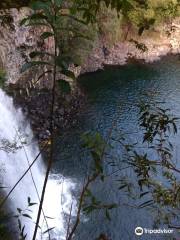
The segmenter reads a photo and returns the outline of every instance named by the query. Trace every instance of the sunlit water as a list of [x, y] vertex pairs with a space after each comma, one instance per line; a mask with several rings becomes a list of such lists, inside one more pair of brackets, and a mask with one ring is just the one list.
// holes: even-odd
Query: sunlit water
[[[1, 145], [0, 154], [0, 162], [1, 170], [0, 174], [1, 184], [5, 189], [5, 195], [9, 192], [14, 185], [29, 167], [39, 153], [38, 145], [33, 136], [30, 126], [28, 122], [23, 115], [20, 109], [16, 109], [13, 105], [13, 100], [9, 97], [0, 89], [0, 147]], [[73, 203], [73, 209], [75, 209], [76, 202], [73, 198], [71, 194], [76, 185], [69, 179], [65, 178], [60, 174], [51, 174], [47, 186], [43, 208], [44, 216], [46, 216], [46, 221], [41, 213], [40, 227], [38, 231], [38, 239], [47, 239], [47, 234], [42, 234], [48, 229], [54, 228], [49, 232], [51, 236], [58, 240], [64, 240], [66, 236], [66, 231], [67, 225], [65, 222], [65, 216], [70, 213], [71, 206]], [[24, 236], [27, 232], [26, 240], [31, 240], [37, 215], [39, 201], [38, 194], [41, 196], [42, 188], [46, 169], [41, 157], [41, 155], [31, 169], [32, 174], [29, 172], [23, 179], [11, 194], [8, 201], [8, 207], [12, 215], [18, 215], [17, 207], [18, 208], [23, 210], [22, 214], [28, 214], [32, 219], [26, 216], [19, 217], [23, 228], [25, 224]], [[15, 231], [18, 229], [17, 220], [16, 217], [14, 221], [15, 225], [10, 230]], [[26, 211], [24, 211], [28, 205], [28, 197], [30, 197], [30, 202], [38, 204], [30, 206]], [[15, 234], [13, 240], [16, 240]], [[70, 214], [73, 215], [74, 211]]]
[[[130, 64], [126, 66], [118, 67], [108, 67], [103, 71], [85, 75], [80, 77], [79, 81], [87, 96], [87, 102], [79, 117], [79, 124], [66, 133], [66, 137], [59, 137], [59, 141], [57, 145], [57, 160], [54, 168], [69, 177], [76, 178], [78, 182], [83, 182], [84, 177], [90, 168], [90, 161], [83, 152], [80, 146], [81, 145], [80, 136], [84, 131], [98, 131], [106, 138], [115, 118], [117, 118], [117, 127], [113, 134], [113, 138], [118, 137], [122, 132], [126, 134], [127, 141], [141, 144], [142, 140], [142, 133], [137, 124], [138, 114], [137, 103], [141, 100], [151, 99], [153, 101], [165, 102], [164, 108], [169, 107], [176, 116], [180, 116], [180, 62], [178, 57], [168, 57], [152, 64]], [[76, 240], [94, 240], [102, 233], [107, 234], [111, 240], [160, 239], [171, 239], [172, 236], [158, 235], [153, 236], [147, 235], [138, 238], [134, 233], [134, 229], [138, 226], [152, 229], [154, 221], [154, 214], [146, 209], [141, 210], [134, 208], [135, 204], [140, 204], [142, 200], [138, 202], [134, 202], [124, 195], [127, 195], [118, 189], [118, 174], [115, 174], [111, 177], [106, 179], [104, 183], [100, 182], [95, 183], [92, 188], [93, 193], [103, 202], [108, 203], [115, 203], [119, 204], [119, 208], [111, 210], [111, 222], [107, 220], [103, 211], [95, 212], [87, 217], [86, 221], [80, 225], [76, 234]], [[123, 157], [122, 150], [118, 144], [114, 144], [113, 150], [111, 151], [112, 157], [109, 161], [118, 156], [121, 161]], [[172, 139], [175, 150], [175, 157], [178, 163], [180, 136], [178, 135]], [[106, 174], [110, 174], [118, 168], [104, 164]], [[119, 175], [127, 175], [132, 181], [134, 176], [132, 172], [124, 171]], [[61, 162], [57, 161], [61, 158]], [[118, 163], [118, 158], [115, 163]]]

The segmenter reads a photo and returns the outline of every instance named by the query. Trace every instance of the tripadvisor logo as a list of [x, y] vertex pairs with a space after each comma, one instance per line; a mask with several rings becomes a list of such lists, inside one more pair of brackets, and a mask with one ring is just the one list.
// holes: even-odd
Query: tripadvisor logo
[[138, 237], [139, 236], [143, 235], [143, 228], [139, 227], [136, 227], [135, 229], [135, 233]]
[[144, 228], [144, 229], [141, 227], [136, 227], [135, 230], [135, 234], [138, 236], [140, 236], [144, 234], [172, 234], [174, 230], [172, 229], [150, 229]]

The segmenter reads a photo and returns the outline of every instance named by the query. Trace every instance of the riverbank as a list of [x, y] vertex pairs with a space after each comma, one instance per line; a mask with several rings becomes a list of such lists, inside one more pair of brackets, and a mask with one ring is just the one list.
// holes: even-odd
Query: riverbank
[[[20, 107], [27, 118], [29, 120], [36, 138], [40, 144], [49, 139], [50, 134], [49, 123], [50, 118], [51, 96], [51, 90], [47, 88], [43, 88], [39, 89], [35, 88], [30, 91], [28, 95], [25, 88], [17, 88], [17, 84], [11, 86], [15, 87], [15, 89], [9, 88], [8, 93], [13, 97], [16, 107]], [[73, 89], [72, 93], [64, 96], [62, 96], [57, 92], [56, 98], [54, 118], [55, 124], [56, 129], [60, 132], [71, 128], [77, 124], [78, 118], [84, 105], [86, 101], [86, 94], [80, 84], [74, 89]], [[146, 61], [141, 59], [131, 58], [129, 57], [124, 64], [115, 64], [112, 62], [104, 63], [102, 68], [98, 68], [95, 72], [100, 70], [101, 71], [106, 70], [103, 68], [110, 66], [127, 65], [130, 63], [138, 63], [143, 66]], [[85, 72], [78, 73], [76, 71], [76, 75], [83, 78], [89, 73]], [[177, 54], [173, 54], [168, 53], [163, 57], [155, 59], [158, 61], [162, 58], [170, 57]]]
[[[19, 70], [25, 61], [29, 61], [29, 54], [32, 50], [37, 48], [41, 51], [51, 51], [53, 47], [52, 41], [41, 42], [39, 39], [39, 34], [42, 29], [35, 30], [35, 29], [23, 27], [18, 24], [21, 19], [28, 14], [30, 10], [26, 8], [19, 10], [11, 9], [10, 14], [13, 18], [13, 24], [12, 28], [5, 29], [4, 27], [0, 26], [0, 32], [2, 32], [2, 37], [0, 41], [1, 45], [0, 54], [1, 52], [0, 63], [0, 67], [6, 70], [8, 82], [12, 83], [15, 88], [18, 83], [20, 89], [13, 89], [13, 96], [16, 105], [21, 107], [23, 111], [30, 120], [33, 129], [36, 136], [40, 141], [48, 139], [49, 135], [49, 112], [51, 100], [51, 92], [49, 88], [51, 80], [48, 75], [41, 80], [40, 85], [35, 86], [29, 95], [26, 91], [39, 75], [42, 69], [37, 69], [22, 75]], [[152, 62], [159, 60], [163, 56], [170, 54], [180, 54], [180, 45], [179, 41], [180, 35], [180, 18], [175, 18], [172, 23], [166, 22], [157, 26], [153, 26], [149, 31], [145, 31], [140, 37], [138, 34], [138, 29], [133, 28], [129, 29], [125, 26], [121, 26], [123, 29], [122, 39], [111, 46], [109, 44], [105, 37], [99, 36], [95, 45], [81, 66], [73, 68], [74, 72], [77, 77], [85, 73], [92, 72], [102, 69], [107, 65], [123, 65], [128, 64], [129, 61]], [[55, 123], [57, 128], [61, 130], [70, 127], [74, 125], [76, 121], [78, 113], [83, 105], [85, 97], [82, 91], [77, 84], [78, 83], [74, 81], [72, 94], [64, 97], [58, 96], [55, 108]]]
[[149, 63], [160, 60], [164, 56], [171, 54], [180, 54], [180, 44], [179, 40], [180, 36], [180, 18], [176, 18], [171, 22], [164, 23], [154, 27], [150, 30], [146, 31], [140, 36], [138, 34], [138, 29], [133, 29], [127, 30], [125, 27], [123, 30], [125, 36], [123, 40], [118, 42], [109, 48], [108, 43], [104, 38], [100, 38], [96, 46], [89, 55], [87, 59], [83, 65], [82, 64], [81, 73], [92, 72], [96, 71], [99, 69], [103, 69], [105, 65], [124, 65], [128, 63], [129, 59], [141, 60], [145, 62]]

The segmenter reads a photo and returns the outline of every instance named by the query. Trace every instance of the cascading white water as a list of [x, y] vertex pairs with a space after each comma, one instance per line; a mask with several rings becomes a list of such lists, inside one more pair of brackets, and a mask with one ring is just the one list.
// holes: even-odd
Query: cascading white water
[[[39, 150], [36, 142], [33, 142], [33, 135], [29, 124], [23, 115], [21, 110], [14, 107], [12, 98], [8, 97], [0, 88], [0, 167], [1, 171], [0, 174], [1, 178], [0, 181], [2, 185], [6, 187], [6, 194], [10, 190], [23, 174], [38, 154]], [[74, 209], [76, 203], [72, 196], [71, 192], [75, 185], [70, 179], [66, 179], [60, 175], [51, 175], [47, 185], [43, 209], [48, 224], [48, 228], [54, 228], [51, 232], [53, 235], [54, 239], [61, 240], [65, 239], [66, 231], [66, 225], [64, 221], [64, 215], [69, 214], [73, 202]], [[40, 196], [41, 195], [43, 182], [44, 180], [45, 166], [40, 156], [32, 168], [32, 174], [29, 172], [16, 188], [10, 196], [10, 200], [11, 210], [15, 213], [17, 213], [17, 208], [25, 209], [27, 206], [27, 200], [29, 196], [32, 202], [39, 203], [38, 196], [33, 182], [33, 178]], [[27, 212], [32, 218], [32, 220], [26, 217], [21, 217], [22, 224], [25, 225], [25, 231], [27, 234], [27, 240], [31, 240], [34, 228], [34, 224], [37, 214], [38, 205], [34, 205], [30, 207], [31, 212]], [[47, 225], [42, 213], [40, 224], [42, 228], [38, 233], [40, 240], [43, 232], [47, 230]], [[44, 234], [42, 239], [47, 239], [48, 233]]]

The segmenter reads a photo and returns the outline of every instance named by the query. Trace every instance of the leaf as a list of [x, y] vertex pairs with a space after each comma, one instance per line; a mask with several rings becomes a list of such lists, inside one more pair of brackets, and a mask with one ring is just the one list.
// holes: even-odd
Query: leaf
[[64, 0], [54, 0], [54, 3], [59, 7], [62, 5], [63, 1]]
[[24, 215], [24, 217], [32, 219], [32, 217], [30, 215], [26, 214], [22, 214], [23, 217]]
[[55, 58], [55, 62], [58, 67], [62, 68], [66, 67], [64, 68], [68, 68], [68, 63], [65, 58], [65, 60], [61, 57], [63, 56], [58, 56]]
[[42, 38], [44, 40], [50, 37], [54, 36], [55, 35], [51, 32], [43, 32], [45, 33], [41, 34], [40, 38]]
[[28, 204], [30, 204], [31, 200], [30, 196], [29, 198], [28, 196]]
[[30, 58], [34, 58], [39, 56], [43, 57], [44, 55], [53, 56], [53, 55], [47, 52], [35, 51], [34, 51], [29, 54]]
[[91, 151], [91, 155], [92, 155], [94, 161], [96, 161], [100, 162], [101, 159], [99, 154], [95, 151]]
[[51, 231], [56, 227], [51, 227], [53, 228], [50, 228], [43, 232], [43, 234], [47, 234], [46, 233]]
[[88, 214], [95, 210], [96, 208], [94, 206], [90, 205], [91, 206], [88, 206], [84, 208], [83, 209], [84, 213], [85, 211], [87, 215]]
[[71, 91], [71, 87], [68, 81], [64, 80], [58, 80], [58, 84], [60, 89], [63, 93], [69, 94]]
[[38, 204], [37, 203], [29, 203], [29, 206], [33, 206]]
[[22, 229], [21, 234], [24, 235], [25, 225], [24, 225]]
[[30, 22], [26, 24], [26, 27], [31, 26], [37, 26], [35, 27], [40, 26], [44, 26], [48, 27], [50, 26], [46, 23], [42, 22], [38, 21], [40, 22]]
[[49, 4], [46, 2], [39, 1], [35, 1], [31, 3], [31, 8], [34, 10], [43, 10], [41, 9], [46, 10], [49, 8]]
[[102, 174], [100, 178], [102, 182], [104, 182], [105, 176], [103, 175]]
[[23, 65], [20, 71], [22, 73], [26, 71], [35, 66], [42, 65], [50, 65], [50, 63], [41, 61], [31, 61], [33, 62], [28, 62]]
[[22, 227], [20, 219], [18, 219], [18, 225], [20, 232]]
[[121, 186], [118, 188], [120, 190], [125, 188], [126, 186], [127, 188], [127, 184], [125, 184]]
[[140, 198], [141, 198], [146, 195], [150, 193], [147, 191], [148, 192], [144, 192], [140, 194]]
[[103, 173], [103, 168], [101, 164], [100, 165], [100, 161], [96, 160], [95, 161], [95, 167], [98, 172]]
[[100, 155], [95, 151], [91, 151], [91, 154], [93, 159], [95, 163], [95, 166], [96, 170], [102, 173], [103, 173], [103, 168], [102, 168]]
[[92, 197], [93, 196], [91, 191], [88, 189], [86, 189], [86, 196], [89, 197], [87, 196]]
[[150, 201], [147, 201], [143, 203], [140, 205], [139, 204], [139, 208], [142, 208], [152, 205], [154, 201], [152, 200], [148, 200]]
[[48, 19], [47, 18], [44, 14], [40, 13], [35, 13], [30, 16], [25, 18], [20, 21], [20, 26], [24, 26], [23, 25], [27, 26], [32, 24], [33, 25], [40, 23], [40, 22], [40, 20], [42, 21], [43, 19], [43, 22], [41, 22], [43, 24], [47, 24], [47, 22], [44, 22]]
[[50, 73], [52, 73], [52, 70], [49, 70], [44, 72], [39, 76], [38, 77], [38, 78], [36, 82], [37, 82], [43, 77], [47, 74]]
[[173, 123], [174, 133], [175, 134], [177, 134], [177, 130], [178, 132], [176, 124], [173, 122], [172, 125]]
[[111, 218], [108, 210], [106, 209], [105, 213], [106, 217], [110, 222], [111, 220]]
[[21, 215], [22, 209], [18, 208], [17, 208], [17, 210]]
[[19, 24], [20, 24], [20, 26], [26, 25], [25, 24], [29, 19], [29, 17], [22, 19]]
[[73, 72], [69, 70], [65, 69], [61, 71], [62, 74], [74, 80], [76, 79], [74, 72]]
[[54, 218], [47, 216], [45, 216], [45, 218], [50, 219], [54, 219]]

